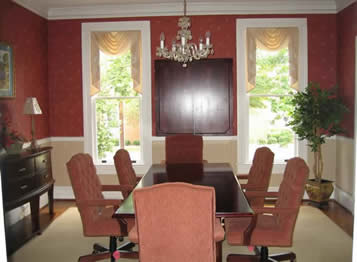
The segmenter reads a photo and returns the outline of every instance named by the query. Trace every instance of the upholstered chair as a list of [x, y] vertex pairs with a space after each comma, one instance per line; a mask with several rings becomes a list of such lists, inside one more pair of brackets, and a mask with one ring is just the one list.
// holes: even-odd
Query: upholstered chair
[[114, 156], [114, 162], [118, 178], [120, 185], [126, 185], [130, 190], [122, 192], [124, 199], [127, 198], [131, 191], [135, 188], [136, 184], [140, 181], [141, 177], [137, 177], [133, 168], [129, 153], [127, 150], [123, 149], [119, 149]]
[[[108, 236], [110, 239], [109, 243], [110, 247], [109, 250], [97, 244], [93, 245], [93, 254], [81, 257], [79, 261], [95, 261], [104, 258], [111, 258], [111, 261], [115, 261], [112, 255], [117, 250], [117, 237], [123, 237], [124, 235], [120, 227], [119, 221], [111, 216], [120, 205], [122, 201], [115, 199], [104, 199], [102, 191], [117, 191], [126, 190], [129, 188], [124, 185], [101, 185], [100, 181], [96, 173], [96, 169], [90, 155], [81, 153], [73, 156], [67, 164], [67, 168], [75, 197], [76, 204], [78, 208], [82, 222], [83, 230], [83, 234], [88, 237], [97, 237]], [[132, 228], [135, 223], [128, 222], [128, 228]], [[132, 248], [134, 244], [130, 243], [130, 245], [126, 245], [125, 248]]]
[[[241, 184], [242, 189], [246, 192], [255, 191], [260, 191], [267, 192], [270, 181], [272, 170], [274, 158], [274, 153], [267, 147], [261, 147], [256, 150], [253, 158], [253, 162], [248, 175], [237, 175], [238, 179], [247, 179], [247, 184]], [[251, 207], [264, 207], [264, 197], [259, 198], [248, 198]]]
[[196, 262], [200, 261], [211, 262], [216, 261], [216, 243], [221, 243], [224, 238], [224, 231], [218, 219], [215, 219], [215, 192], [213, 187], [199, 186], [186, 183], [177, 182], [175, 183], [165, 183], [135, 190], [133, 196], [135, 209], [136, 221], [135, 227], [129, 233], [129, 239], [134, 242], [139, 244], [139, 258], [140, 262], [181, 262], [185, 261]]
[[170, 135], [165, 138], [165, 151], [166, 161], [165, 159], [166, 164], [192, 163], [203, 163], [203, 141], [202, 136], [195, 135], [189, 134], [179, 134], [177, 135]]
[[[247, 192], [248, 197], [278, 197], [274, 207], [269, 207], [253, 208], [256, 215], [253, 219], [245, 218], [225, 218], [225, 225], [227, 241], [231, 245], [242, 245], [246, 244], [256, 246], [261, 246], [255, 257], [259, 256], [258, 261], [285, 261], [285, 260], [296, 261], [296, 255], [292, 252], [269, 256], [268, 251], [268, 247], [288, 247], [292, 246], [293, 235], [296, 221], [298, 215], [302, 197], [304, 192], [304, 186], [308, 176], [309, 170], [304, 160], [296, 157], [288, 160], [285, 170], [282, 183], [279, 188], [279, 192], [272, 193], [260, 192]], [[230, 254], [227, 258], [227, 262], [240, 261], [257, 261], [252, 259], [248, 260], [249, 255], [236, 255]], [[244, 237], [249, 230], [251, 230], [250, 236], [246, 242]]]

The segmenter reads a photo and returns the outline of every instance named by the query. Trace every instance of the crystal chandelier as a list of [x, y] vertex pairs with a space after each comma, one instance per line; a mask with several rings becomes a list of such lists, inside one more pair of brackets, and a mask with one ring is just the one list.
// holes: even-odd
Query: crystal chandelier
[[198, 48], [196, 44], [188, 42], [193, 39], [192, 38], [190, 27], [191, 25], [190, 18], [186, 16], [186, 0], [184, 0], [184, 16], [178, 19], [178, 26], [182, 28], [177, 33], [176, 39], [180, 41], [176, 44], [176, 40], [173, 40], [172, 45], [170, 51], [165, 45], [165, 36], [163, 32], [160, 35], [160, 47], [157, 47], [156, 54], [158, 57], [162, 57], [183, 63], [183, 67], [187, 67], [187, 63], [192, 61], [193, 59], [198, 60], [202, 58], [207, 58], [209, 55], [214, 53], [213, 46], [210, 42], [210, 33], [211, 32], [207, 31], [205, 37], [205, 44], [202, 37], [200, 36]]

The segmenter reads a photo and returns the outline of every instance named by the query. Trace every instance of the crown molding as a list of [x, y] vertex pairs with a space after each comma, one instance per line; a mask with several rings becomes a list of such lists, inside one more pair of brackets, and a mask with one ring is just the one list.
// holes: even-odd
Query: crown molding
[[[297, 0], [293, 1], [279, 0], [273, 0], [269, 1], [263, 0], [253, 0], [251, 1], [245, 0], [243, 1], [203, 2], [192, 2], [187, 4], [187, 15], [216, 15], [259, 14], [303, 14], [320, 13], [324, 14], [337, 12], [336, 3], [334, 0]], [[12, 0], [24, 7], [49, 20], [70, 19], [99, 18], [128, 17], [141, 17], [164, 16], [179, 16], [183, 14], [183, 6], [181, 2], [170, 3], [134, 4], [103, 5], [72, 7], [62, 7], [45, 9], [30, 3], [37, 2], [29, 0]], [[337, 0], [347, 3], [357, 0]], [[338, 6], [345, 6], [340, 4]]]
[[49, 18], [48, 13], [48, 11], [46, 7], [41, 6], [34, 4], [34, 3], [27, 0], [11, 0], [15, 3], [27, 9], [41, 17], [48, 19]]
[[357, 1], [357, 0], [336, 0], [336, 9], [337, 13], [341, 11], [345, 8]]

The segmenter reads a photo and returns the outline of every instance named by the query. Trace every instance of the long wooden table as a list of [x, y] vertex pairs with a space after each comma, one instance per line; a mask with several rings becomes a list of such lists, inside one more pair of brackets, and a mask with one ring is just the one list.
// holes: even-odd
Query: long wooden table
[[[252, 217], [254, 214], [246, 198], [232, 169], [228, 163], [205, 163], [203, 164], [171, 164], [167, 165], [163, 164], [154, 164], [138, 183], [135, 189], [151, 186], [157, 184], [168, 182], [185, 182], [197, 185], [211, 186], [215, 188], [216, 198], [216, 217], [220, 218], [231, 217]], [[135, 218], [135, 213], [133, 204], [132, 193], [128, 197], [116, 211], [112, 216], [119, 219], [120, 221], [126, 218]], [[217, 252], [218, 256], [217, 261], [222, 261], [222, 250], [220, 246]]]

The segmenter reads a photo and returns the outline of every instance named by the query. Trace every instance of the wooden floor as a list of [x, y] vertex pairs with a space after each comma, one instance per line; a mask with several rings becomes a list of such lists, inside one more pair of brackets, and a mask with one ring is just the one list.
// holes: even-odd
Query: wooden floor
[[[31, 220], [29, 216], [7, 229], [7, 247], [8, 255], [10, 255], [25, 243], [31, 239]], [[353, 215], [346, 209], [331, 199], [327, 208], [322, 209], [323, 212], [342, 229], [349, 235], [353, 238]], [[54, 210], [55, 214], [52, 216], [49, 215], [47, 207], [41, 209], [40, 216], [40, 225], [41, 231], [44, 231], [47, 227], [52, 222], [69, 208], [75, 206], [75, 202], [70, 200], [55, 200], [54, 205]], [[308, 201], [304, 201], [301, 205], [310, 205]]]

